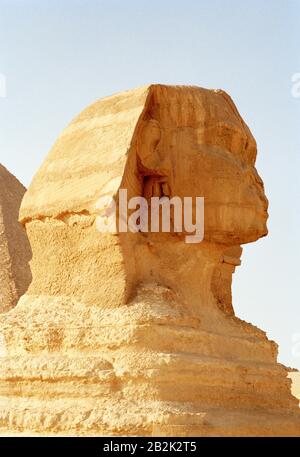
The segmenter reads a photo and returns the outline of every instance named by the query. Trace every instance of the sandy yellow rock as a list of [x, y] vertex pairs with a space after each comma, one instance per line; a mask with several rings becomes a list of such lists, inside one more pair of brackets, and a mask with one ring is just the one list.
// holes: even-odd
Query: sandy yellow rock
[[[81, 113], [62, 133], [36, 175], [22, 203], [20, 218], [26, 229], [33, 251], [31, 264], [33, 281], [15, 309], [0, 320], [4, 344], [0, 370], [0, 429], [2, 434], [75, 435], [252, 436], [300, 435], [300, 417], [297, 399], [291, 394], [287, 370], [277, 362], [277, 344], [267, 339], [265, 332], [235, 317], [231, 296], [232, 273], [240, 263], [241, 245], [266, 236], [267, 203], [262, 182], [255, 168], [256, 142], [229, 96], [221, 90], [208, 90], [194, 87], [153, 85], [100, 100]], [[205, 196], [205, 240], [199, 244], [185, 244], [185, 233], [101, 233], [97, 230], [98, 202], [100, 197], [111, 196], [117, 200], [119, 188], [127, 189], [129, 196]]]
[[30, 268], [28, 263], [31, 257], [31, 249], [24, 228], [18, 221], [19, 209], [26, 189], [5, 167], [0, 164], [0, 313], [5, 312], [15, 306], [21, 295], [25, 293], [31, 280]]

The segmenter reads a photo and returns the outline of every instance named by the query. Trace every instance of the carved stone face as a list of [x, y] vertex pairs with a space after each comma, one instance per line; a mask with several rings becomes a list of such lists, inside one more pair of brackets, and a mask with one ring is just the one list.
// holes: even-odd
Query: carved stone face
[[166, 95], [163, 88], [151, 102], [149, 110], [142, 124], [137, 145], [139, 171], [144, 177], [144, 196], [155, 195], [205, 197], [205, 239], [226, 244], [241, 244], [254, 241], [268, 233], [266, 228], [268, 202], [264, 192], [263, 183], [254, 166], [256, 157], [256, 143], [248, 128], [241, 118], [229, 96], [221, 91], [213, 91], [195, 89], [193, 96], [189, 98], [178, 96], [178, 90], [173, 95], [169, 88]]

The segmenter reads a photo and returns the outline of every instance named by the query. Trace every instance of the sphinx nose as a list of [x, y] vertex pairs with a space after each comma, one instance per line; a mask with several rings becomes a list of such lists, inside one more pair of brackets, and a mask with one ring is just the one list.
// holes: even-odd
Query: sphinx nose
[[251, 174], [251, 184], [255, 187], [257, 194], [263, 205], [263, 209], [264, 208], [266, 212], [268, 209], [269, 203], [267, 198], [265, 194], [265, 191], [263, 182], [256, 169], [254, 167]]

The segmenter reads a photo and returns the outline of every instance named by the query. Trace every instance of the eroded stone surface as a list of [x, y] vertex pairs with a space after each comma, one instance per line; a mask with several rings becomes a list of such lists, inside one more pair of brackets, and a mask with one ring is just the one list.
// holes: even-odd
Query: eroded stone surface
[[29, 261], [31, 257], [31, 251], [24, 227], [18, 222], [19, 208], [26, 189], [5, 167], [0, 164], [0, 313], [5, 312], [15, 306], [19, 298], [27, 289], [31, 280], [31, 275], [29, 265]]
[[[277, 345], [267, 339], [265, 333], [235, 316], [231, 296], [232, 273], [240, 262], [241, 244], [254, 241], [267, 234], [267, 203], [262, 182], [255, 168], [256, 146], [254, 139], [229, 96], [223, 92], [191, 87], [153, 85], [100, 100], [84, 111], [64, 130], [33, 180], [21, 207], [21, 221], [26, 227], [32, 248], [32, 284], [15, 309], [0, 320], [6, 354], [0, 366], [0, 428], [3, 433], [101, 435], [173, 435], [177, 436], [300, 435], [300, 419], [297, 399], [291, 395], [286, 369], [277, 362]], [[101, 196], [117, 196], [118, 188], [126, 188], [129, 196], [205, 196], [205, 240], [199, 244], [185, 244], [184, 233], [139, 233], [101, 234], [96, 230], [97, 202]]]

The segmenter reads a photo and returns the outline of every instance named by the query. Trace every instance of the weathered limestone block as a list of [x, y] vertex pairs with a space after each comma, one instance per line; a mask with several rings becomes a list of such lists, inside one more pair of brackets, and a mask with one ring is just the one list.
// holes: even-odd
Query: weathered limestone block
[[26, 189], [5, 167], [0, 164], [0, 313], [7, 311], [16, 305], [21, 295], [26, 292], [31, 280], [30, 268], [28, 263], [31, 257], [31, 250], [24, 227], [18, 222], [19, 208]]
[[[229, 96], [224, 92], [191, 87], [153, 85], [100, 100], [84, 111], [64, 130], [36, 175], [22, 203], [20, 218], [28, 233], [33, 253], [31, 264], [33, 279], [29, 289], [12, 312], [0, 319], [1, 330], [5, 345], [0, 367], [0, 429], [2, 434], [79, 435], [198, 435], [211, 436], [300, 435], [300, 417], [297, 399], [292, 395], [286, 369], [277, 362], [277, 345], [267, 339], [265, 333], [235, 316], [231, 296], [232, 273], [240, 263], [241, 245], [266, 235], [267, 203], [262, 182], [255, 168], [256, 143]], [[186, 244], [184, 233], [100, 233], [97, 229], [97, 203], [100, 197], [113, 195], [117, 202], [119, 188], [127, 189], [129, 198], [136, 196], [205, 196], [205, 238], [201, 244]]]

